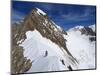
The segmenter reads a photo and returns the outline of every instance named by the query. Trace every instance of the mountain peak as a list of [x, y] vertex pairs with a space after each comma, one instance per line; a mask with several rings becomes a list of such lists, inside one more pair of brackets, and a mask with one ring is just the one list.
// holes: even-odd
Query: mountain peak
[[45, 15], [46, 15], [46, 13], [40, 9], [39, 8], [35, 8], [37, 9], [37, 12], [40, 16], [40, 14]]
[[95, 23], [94, 25], [90, 25], [89, 28], [91, 28], [95, 33]]
[[96, 36], [95, 27], [95, 25], [85, 26], [78, 26], [80, 25], [76, 26], [68, 30], [68, 32], [73, 32], [71, 31], [77, 32], [77, 31], [81, 33], [83, 35], [84, 34], [85, 35], [92, 36]]
[[[62, 59], [63, 60], [63, 64], [62, 62], [63, 65], [65, 61], [66, 63], [64, 64], [68, 65], [71, 64], [75, 64], [76, 66], [77, 62], [77, 61], [72, 55], [67, 48], [66, 43], [67, 40], [65, 39], [63, 35], [67, 35], [67, 33], [59, 26], [54, 23], [48, 16], [47, 14], [40, 9], [38, 8], [36, 8], [32, 10], [25, 18], [21, 26], [20, 24], [17, 29], [17, 27], [13, 28], [14, 29], [12, 30], [16, 32], [13, 32], [13, 39], [14, 39], [13, 43], [15, 43], [12, 45], [19, 46], [23, 47], [26, 52], [23, 53], [27, 53], [25, 55], [26, 57], [28, 52], [32, 51], [32, 54], [29, 54], [28, 57], [32, 62], [34, 59], [34, 57], [32, 56], [32, 60], [30, 57], [31, 57], [30, 55], [35, 55], [34, 54], [34, 52], [39, 53], [36, 51], [42, 52], [40, 54], [36, 54], [40, 57], [41, 60], [41, 55], [43, 55], [49, 57], [49, 56], [47, 56], [47, 55], [49, 51], [49, 55], [51, 56], [51, 55], [56, 57], [55, 59], [59, 60], [60, 63]], [[29, 47], [27, 50], [26, 47], [26, 46], [30, 46]], [[46, 55], [44, 55], [44, 50]], [[51, 52], [51, 50], [53, 54], [50, 54]], [[45, 61], [49, 61], [48, 59]], [[69, 60], [71, 61], [67, 61], [67, 59]], [[61, 54], [59, 53], [60, 51], [61, 53]], [[33, 67], [35, 66], [33, 65], [32, 65]], [[42, 58], [44, 59], [43, 56]], [[40, 59], [39, 62], [41, 61]], [[26, 42], [26, 45], [25, 44]], [[50, 58], [51, 60], [51, 57]], [[54, 57], [53, 58], [54, 60]]]
[[75, 26], [75, 29], [81, 29], [85, 27], [80, 25], [79, 26]]

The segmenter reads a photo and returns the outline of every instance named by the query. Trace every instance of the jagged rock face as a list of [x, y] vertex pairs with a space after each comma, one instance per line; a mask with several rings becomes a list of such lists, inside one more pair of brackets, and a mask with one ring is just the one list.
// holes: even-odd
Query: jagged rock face
[[41, 15], [43, 14], [40, 15], [38, 14], [36, 9], [31, 12], [31, 13], [25, 20], [23, 29], [25, 29], [23, 31], [25, 32], [29, 30], [32, 30], [37, 29], [42, 35], [43, 36], [49, 39], [54, 42], [60, 46], [66, 47], [65, 46], [65, 41], [62, 35], [62, 33], [51, 21], [48, 17], [47, 15]]
[[89, 35], [90, 36], [89, 39], [91, 42], [94, 41], [96, 41], [96, 32], [92, 30], [92, 29], [88, 27], [83, 27], [85, 28], [80, 29], [82, 35], [85, 34], [85, 35]]
[[13, 74], [22, 73], [27, 71], [31, 68], [32, 64], [31, 60], [26, 58], [26, 56], [25, 58], [23, 54], [24, 50], [23, 47], [19, 46], [17, 43], [17, 42], [19, 38], [19, 36], [21, 31], [22, 25], [17, 25], [16, 22], [13, 26], [12, 24], [12, 44], [11, 57], [11, 66], [12, 64], [11, 69], [11, 73]]
[[81, 34], [92, 35], [90, 36], [95, 36], [96, 34], [92, 29], [88, 27], [85, 27], [80, 30], [81, 32]]
[[17, 42], [21, 40], [22, 40], [21, 42], [23, 42], [26, 38], [26, 32], [29, 31], [34, 31], [35, 29], [44, 37], [50, 40], [54, 43], [58, 45], [59, 47], [64, 49], [69, 56], [69, 57], [71, 61], [71, 62], [76, 63], [76, 60], [71, 54], [68, 50], [66, 46], [66, 40], [63, 36], [63, 34], [66, 35], [68, 34], [62, 29], [59, 29], [52, 20], [50, 20], [48, 16], [45, 13], [45, 15], [41, 13], [40, 14], [37, 10], [39, 9], [33, 9], [29, 15], [27, 15], [22, 23], [18, 24], [14, 23], [16, 24], [12, 25], [12, 48], [13, 46], [12, 51], [12, 72], [15, 73], [22, 73], [27, 71], [31, 68], [32, 64], [32, 61], [31, 60], [26, 58], [25, 56], [24, 58], [23, 52], [24, 54], [23, 50], [24, 51], [23, 47], [19, 46], [20, 42]]
[[41, 34], [43, 36], [49, 39], [60, 46], [61, 47], [62, 47], [67, 51], [68, 51], [66, 47], [66, 45], [65, 41], [66, 41], [63, 36], [62, 34], [68, 35], [67, 34], [64, 30], [60, 30], [60, 29], [55, 26], [57, 25], [54, 25], [54, 24], [49, 18], [47, 15], [39, 14], [37, 13], [37, 9], [33, 9], [31, 13], [26, 17], [23, 24], [23, 28], [21, 30], [21, 35], [19, 39], [20, 41], [22, 38], [26, 39], [25, 33], [29, 30], [34, 31], [32, 30], [37, 29]]
[[96, 34], [95, 27], [92, 27], [96, 25], [90, 25], [92, 26], [86, 26], [88, 27], [82, 26], [77, 26], [74, 28], [70, 28], [75, 31], [80, 31], [82, 36], [83, 35], [89, 36], [89, 39], [91, 42], [96, 41]]
[[89, 39], [92, 43], [92, 41], [96, 41], [96, 37], [89, 37]]
[[16, 45], [16, 46], [13, 47], [12, 51], [11, 55], [12, 53], [12, 61], [11, 59], [12, 63], [12, 66], [11, 71], [12, 69], [12, 74], [21, 73], [28, 71], [31, 67], [32, 65], [31, 60], [26, 58], [25, 56], [24, 58], [23, 51], [24, 51], [22, 47]]

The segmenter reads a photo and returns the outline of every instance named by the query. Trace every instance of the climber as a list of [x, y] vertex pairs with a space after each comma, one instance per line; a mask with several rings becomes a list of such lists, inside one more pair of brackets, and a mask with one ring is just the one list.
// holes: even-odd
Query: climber
[[48, 51], [46, 49], [44, 57], [46, 57], [48, 55]]
[[62, 64], [65, 65], [64, 60], [61, 60]]
[[68, 68], [71, 72], [72, 70], [72, 68], [69, 64]]

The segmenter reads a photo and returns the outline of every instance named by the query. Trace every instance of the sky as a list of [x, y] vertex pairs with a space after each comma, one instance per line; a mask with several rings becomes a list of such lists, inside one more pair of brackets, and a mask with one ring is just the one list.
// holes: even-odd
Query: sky
[[47, 13], [51, 20], [53, 20], [56, 24], [60, 26], [66, 30], [70, 28], [74, 27], [78, 25], [87, 26], [91, 25], [96, 24], [96, 6], [84, 5], [80, 5], [64, 4], [48, 3], [31, 2], [18, 1], [12, 1], [12, 22], [15, 23], [13, 22], [18, 22], [20, 21], [32, 11], [32, 9], [37, 8], [41, 9], [42, 10], [46, 13]]

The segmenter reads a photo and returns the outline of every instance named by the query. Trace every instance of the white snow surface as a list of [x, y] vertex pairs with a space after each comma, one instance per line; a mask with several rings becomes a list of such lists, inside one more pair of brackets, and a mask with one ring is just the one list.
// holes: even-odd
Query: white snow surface
[[[32, 66], [28, 72], [38, 72], [51, 71], [55, 71], [68, 70], [67, 66], [72, 63], [68, 62], [69, 61], [70, 61], [68, 54], [64, 51], [64, 49], [59, 47], [58, 45], [54, 43], [50, 40], [44, 37], [36, 30], [33, 31], [27, 31], [26, 34], [27, 38], [19, 45], [23, 47], [25, 51], [24, 52], [24, 56], [28, 58], [29, 60], [30, 58], [32, 62], [33, 60]], [[61, 61], [62, 60], [64, 60], [65, 64], [64, 66]], [[46, 51], [48, 52], [46, 55]]]
[[95, 25], [90, 25], [89, 28], [91, 28], [95, 33]]
[[[26, 57], [32, 61], [32, 66], [27, 73], [30, 72], [38, 72], [53, 71], [57, 71], [68, 70], [68, 67], [70, 64], [73, 70], [82, 69], [88, 69], [95, 68], [95, 42], [88, 41], [90, 36], [83, 35], [82, 36], [80, 31], [76, 31], [73, 29], [72, 29], [67, 32], [68, 34], [69, 35], [64, 35], [63, 33], [64, 38], [68, 41], [66, 41], [66, 45], [69, 51], [72, 55], [78, 62], [78, 64], [77, 65], [73, 64], [71, 60], [70, 61], [70, 57], [65, 50], [61, 47], [60, 47], [49, 39], [46, 38], [41, 35], [40, 32], [39, 33], [36, 29], [33, 31], [28, 31], [26, 32], [26, 36], [27, 38], [23, 41], [21, 40], [17, 42], [21, 44], [18, 45], [23, 47], [25, 51], [24, 52], [24, 57]], [[63, 64], [62, 64], [61, 60], [64, 60], [65, 65]]]
[[79, 63], [78, 66], [77, 64], [78, 69], [90, 69], [95, 68], [95, 42], [93, 42], [89, 41], [89, 36], [83, 35], [82, 36], [80, 31], [75, 31], [71, 29], [72, 30], [70, 30], [66, 33], [68, 33], [68, 36], [64, 35], [64, 37], [67, 41], [66, 44], [68, 49], [72, 55], [76, 58]]
[[40, 9], [39, 8], [35, 8], [37, 9], [37, 12], [40, 16], [40, 13], [44, 15], [46, 15], [46, 13]]
[[85, 27], [84, 26], [78, 25], [74, 27], [69, 29], [68, 31], [76, 31], [81, 29]]

